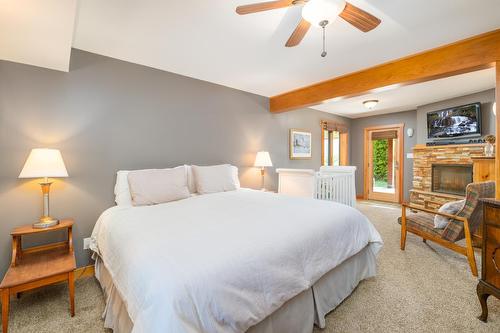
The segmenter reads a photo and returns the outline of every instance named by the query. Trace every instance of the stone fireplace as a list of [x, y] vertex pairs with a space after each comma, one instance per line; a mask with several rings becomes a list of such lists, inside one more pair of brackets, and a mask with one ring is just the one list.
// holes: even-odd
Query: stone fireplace
[[463, 199], [465, 195], [465, 186], [473, 181], [473, 159], [484, 156], [484, 144], [465, 144], [463, 145], [456, 145], [434, 146], [418, 145], [413, 148], [413, 188], [410, 192], [410, 202], [419, 206], [436, 209], [446, 202]]
[[471, 164], [432, 164], [432, 172], [431, 191], [440, 193], [456, 195], [465, 195], [465, 189], [467, 185], [473, 181], [473, 168]]

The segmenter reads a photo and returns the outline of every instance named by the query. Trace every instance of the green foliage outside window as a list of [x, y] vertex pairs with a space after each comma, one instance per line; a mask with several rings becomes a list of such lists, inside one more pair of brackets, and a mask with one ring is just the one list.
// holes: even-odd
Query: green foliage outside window
[[382, 140], [376, 140], [372, 141], [373, 143], [373, 173], [375, 180], [386, 180], [388, 175], [388, 139]]

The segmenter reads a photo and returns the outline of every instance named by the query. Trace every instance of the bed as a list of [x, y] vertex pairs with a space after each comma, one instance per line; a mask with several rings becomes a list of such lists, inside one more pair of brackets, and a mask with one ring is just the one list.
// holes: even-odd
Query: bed
[[313, 324], [325, 327], [324, 317], [347, 297], [361, 280], [376, 275], [376, 256], [382, 246], [382, 239], [368, 219], [357, 210], [338, 203], [283, 195], [246, 189], [195, 196], [181, 200], [152, 206], [136, 207], [113, 206], [101, 215], [93, 231], [91, 248], [96, 260], [96, 275], [106, 295], [105, 325], [117, 332], [266, 332], [312, 332]]

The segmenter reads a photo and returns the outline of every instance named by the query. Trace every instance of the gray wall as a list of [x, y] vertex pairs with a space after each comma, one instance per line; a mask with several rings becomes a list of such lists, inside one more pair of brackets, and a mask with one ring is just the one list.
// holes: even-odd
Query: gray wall
[[[31, 148], [48, 147], [61, 149], [71, 178], [55, 180], [51, 194], [52, 215], [58, 217], [74, 217], [77, 222], [75, 229], [75, 247], [79, 266], [89, 264], [89, 253], [83, 250], [83, 238], [89, 237], [95, 222], [101, 212], [114, 204], [113, 188], [116, 170], [123, 169], [155, 168], [170, 167], [186, 163], [201, 164], [231, 163], [240, 167], [240, 177], [243, 186], [258, 188], [260, 184], [259, 171], [252, 166], [256, 151], [268, 150], [276, 167], [311, 168], [319, 169], [320, 163], [320, 120], [327, 119], [341, 121], [349, 125], [349, 120], [309, 109], [280, 114], [271, 114], [268, 110], [268, 99], [240, 91], [121, 61], [80, 51], [73, 49], [70, 73], [64, 73], [18, 64], [0, 61], [0, 211], [3, 219], [0, 225], [0, 275], [6, 270], [10, 256], [10, 230], [16, 226], [33, 222], [41, 212], [41, 192], [36, 180], [22, 180], [16, 179]], [[288, 131], [291, 127], [313, 131], [313, 160], [290, 161], [288, 157]], [[273, 168], [267, 178], [267, 188], [277, 188], [277, 178]], [[44, 236], [28, 240], [29, 244], [47, 241]], [[50, 239], [59, 239], [64, 235], [58, 234]]]
[[350, 138], [351, 144], [351, 164], [357, 166], [356, 177], [356, 189], [357, 195], [363, 195], [364, 174], [363, 170], [364, 166], [364, 128], [374, 126], [405, 123], [404, 134], [404, 161], [403, 176], [404, 180], [403, 189], [405, 199], [408, 199], [409, 191], [412, 187], [413, 167], [413, 159], [406, 159], [406, 154], [412, 152], [412, 148], [417, 142], [416, 133], [410, 139], [405, 132], [409, 128], [413, 128], [417, 133], [417, 115], [415, 111], [401, 112], [355, 119], [351, 120]]
[[482, 104], [481, 108], [482, 118], [482, 135], [484, 136], [488, 134], [495, 134], [495, 117], [493, 113], [492, 107], [495, 100], [495, 89], [491, 89], [485, 91], [464, 96], [438, 102], [422, 106], [417, 107], [417, 120], [418, 124], [417, 137], [417, 142], [420, 144], [424, 144], [428, 141], [427, 136], [426, 114], [431, 111], [435, 111], [457, 106], [478, 102]]

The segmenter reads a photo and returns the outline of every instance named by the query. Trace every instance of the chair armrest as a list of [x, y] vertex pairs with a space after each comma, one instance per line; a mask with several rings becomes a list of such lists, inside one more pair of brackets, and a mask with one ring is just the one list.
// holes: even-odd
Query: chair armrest
[[421, 211], [429, 213], [446, 217], [452, 219], [467, 223], [468, 221], [466, 218], [458, 216], [440, 212], [431, 209], [419, 207], [406, 202], [402, 204], [403, 209], [408, 208], [414, 210]]

